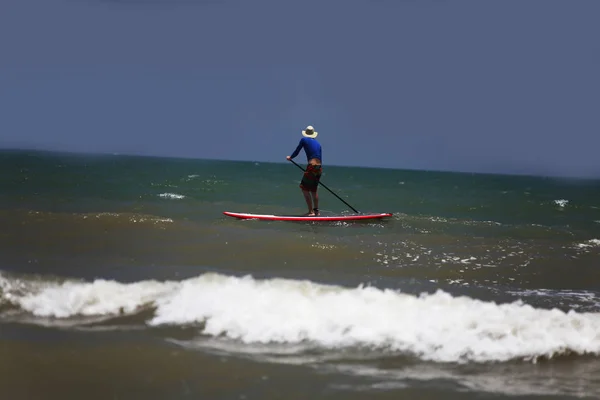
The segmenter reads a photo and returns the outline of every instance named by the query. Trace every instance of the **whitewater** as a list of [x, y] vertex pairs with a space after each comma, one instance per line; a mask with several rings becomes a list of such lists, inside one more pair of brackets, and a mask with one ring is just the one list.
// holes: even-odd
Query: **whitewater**
[[570, 354], [600, 354], [600, 313], [594, 313], [535, 308], [520, 301], [502, 304], [474, 299], [466, 296], [454, 296], [441, 290], [415, 295], [363, 285], [351, 288], [317, 283], [306, 280], [276, 279], [256, 279], [249, 275], [240, 277], [207, 272], [197, 277], [180, 281], [164, 281], [150, 280], [128, 283], [99, 279], [89, 282], [70, 280], [59, 282], [32, 280], [27, 281], [2, 275], [0, 281], [2, 303], [12, 307], [36, 317], [63, 319], [85, 316], [120, 316], [152, 309], [151, 317], [145, 322], [148, 327], [169, 325], [180, 326], [198, 325], [199, 334], [235, 340], [245, 344], [288, 344], [311, 343], [327, 349], [354, 347], [403, 352], [434, 362], [500, 362], [518, 359], [534, 361]]

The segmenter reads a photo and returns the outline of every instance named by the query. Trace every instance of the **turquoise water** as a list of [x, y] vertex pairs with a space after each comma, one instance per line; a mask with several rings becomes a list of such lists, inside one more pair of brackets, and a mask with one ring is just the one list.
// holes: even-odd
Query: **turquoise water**
[[[600, 369], [599, 257], [600, 253], [600, 181], [531, 177], [325, 166], [322, 182], [360, 212], [393, 212], [391, 219], [366, 223], [294, 223], [238, 220], [224, 216], [223, 211], [266, 213], [304, 213], [305, 205], [298, 185], [302, 172], [292, 164], [16, 151], [0, 151], [0, 291], [1, 359], [11, 361], [0, 383], [9, 398], [116, 397], [143, 393], [146, 398], [185, 398], [190, 396], [279, 398], [292, 387], [298, 397], [371, 397], [468, 398], [482, 395], [524, 398], [529, 396], [598, 397], [600, 389], [593, 372]], [[319, 206], [324, 214], [349, 214], [351, 209], [322, 187]], [[32, 367], [38, 368], [42, 385], [28, 385]], [[68, 376], [97, 386], [73, 386], [60, 376]], [[170, 365], [171, 372], [156, 376], [151, 366]], [[67, 343], [76, 343], [82, 358], [76, 358]], [[217, 369], [223, 378], [206, 378]]]

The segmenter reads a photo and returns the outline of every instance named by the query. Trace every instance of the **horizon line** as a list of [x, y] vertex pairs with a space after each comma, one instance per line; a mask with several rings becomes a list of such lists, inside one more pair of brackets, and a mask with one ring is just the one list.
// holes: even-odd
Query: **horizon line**
[[[0, 145], [0, 152], [34, 152], [73, 155], [106, 156], [116, 157], [120, 156], [146, 158], [156, 158], [180, 160], [197, 160], [214, 161], [237, 162], [246, 162], [276, 164], [286, 164], [286, 161], [273, 161], [246, 159], [233, 159], [204, 157], [164, 155], [158, 154], [147, 154], [122, 152], [71, 150], [43, 149], [36, 147], [4, 147]], [[376, 169], [398, 171], [457, 174], [499, 176], [508, 177], [525, 177], [543, 179], [576, 180], [591, 181], [599, 181], [600, 177], [591, 177], [571, 175], [546, 175], [542, 174], [511, 172], [482, 172], [458, 169], [424, 169], [405, 167], [395, 167], [373, 166], [350, 164], [325, 164], [331, 167], [342, 168], [359, 168]]]

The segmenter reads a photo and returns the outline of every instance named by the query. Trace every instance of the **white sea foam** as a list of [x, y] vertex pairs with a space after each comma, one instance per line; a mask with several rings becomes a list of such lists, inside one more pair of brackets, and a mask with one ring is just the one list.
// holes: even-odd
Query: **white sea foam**
[[180, 194], [172, 193], [164, 193], [157, 195], [160, 197], [172, 199], [181, 199], [185, 198], [185, 196]]
[[499, 361], [555, 356], [566, 352], [600, 354], [600, 314], [537, 309], [519, 302], [501, 305], [462, 297], [454, 297], [442, 291], [429, 295], [416, 296], [372, 287], [343, 288], [302, 281], [278, 279], [258, 280], [248, 277], [239, 278], [213, 274], [206, 274], [180, 282], [143, 281], [129, 284], [100, 280], [92, 282], [43, 283], [34, 290], [11, 292], [11, 283], [0, 276], [3, 299], [37, 316], [63, 318], [80, 315], [105, 315], [136, 312], [140, 308], [155, 307], [154, 315], [146, 322], [150, 326], [200, 324], [199, 328], [204, 335], [228, 337], [249, 344], [299, 344], [307, 342], [328, 348], [355, 346], [410, 352], [425, 359], [443, 362], [478, 361]]
[[[143, 223], [147, 222], [155, 224], [166, 223], [171, 223], [174, 221], [169, 218], [163, 218], [154, 216], [137, 214], [129, 215], [129, 221], [135, 223]], [[103, 213], [91, 214], [80, 214], [81, 219], [89, 219], [93, 217], [97, 219], [104, 218], [119, 218], [123, 215], [118, 213], [102, 212]]]
[[554, 200], [554, 203], [563, 208], [569, 203], [569, 201], [564, 199], [557, 199], [559, 200]]
[[576, 248], [581, 249], [586, 249], [590, 248], [599, 247], [600, 245], [600, 240], [598, 239], [591, 239], [583, 243], [579, 243], [575, 245]]
[[145, 217], [130, 217], [129, 221], [136, 223], [150, 222], [155, 224], [162, 223], [173, 223], [173, 220], [169, 218], [163, 218], [153, 217], [149, 218]]
[[175, 282], [164, 282], [146, 281], [129, 284], [124, 284], [112, 281], [97, 280], [92, 283], [71, 282], [39, 284], [33, 291], [16, 296], [12, 294], [6, 283], [2, 284], [4, 298], [19, 305], [23, 309], [30, 312], [36, 316], [47, 317], [65, 318], [78, 315], [90, 316], [97, 315], [105, 315], [136, 312], [140, 307], [153, 303], [167, 293], [171, 293], [179, 285]]

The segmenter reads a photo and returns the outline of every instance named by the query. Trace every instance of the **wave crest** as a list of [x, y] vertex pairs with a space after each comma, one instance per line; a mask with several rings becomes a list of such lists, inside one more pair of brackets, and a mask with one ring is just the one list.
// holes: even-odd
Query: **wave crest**
[[209, 273], [187, 280], [162, 282], [151, 280], [126, 284], [113, 281], [97, 280], [90, 282], [41, 282], [25, 290], [10, 279], [0, 275], [1, 299], [35, 316], [59, 318], [134, 313], [152, 306], [153, 310], [145, 321], [148, 326], [175, 325], [197, 325], [203, 335], [223, 336], [245, 343], [271, 343], [294, 344], [309, 342], [326, 348], [361, 347], [406, 352], [428, 360], [442, 362], [533, 360], [565, 354], [600, 354], [600, 313], [536, 309], [519, 301], [507, 304], [480, 301], [465, 296], [455, 297], [443, 291], [415, 296], [392, 290], [361, 286], [353, 288], [319, 284], [308, 281], [281, 279], [256, 280], [250, 276], [237, 277]]

